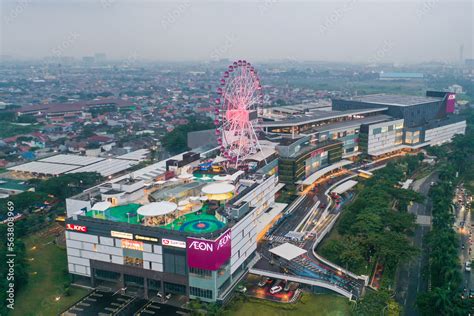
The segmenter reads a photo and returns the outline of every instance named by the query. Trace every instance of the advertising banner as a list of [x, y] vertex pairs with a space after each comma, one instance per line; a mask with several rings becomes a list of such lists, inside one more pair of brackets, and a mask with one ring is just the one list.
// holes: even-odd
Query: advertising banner
[[208, 270], [218, 270], [224, 263], [228, 261], [231, 256], [231, 230], [229, 229], [215, 240], [211, 240], [189, 237], [187, 239], [187, 259], [189, 267], [198, 268]]
[[446, 103], [446, 113], [454, 113], [455, 107], [456, 96], [455, 93], [449, 93], [447, 94]]

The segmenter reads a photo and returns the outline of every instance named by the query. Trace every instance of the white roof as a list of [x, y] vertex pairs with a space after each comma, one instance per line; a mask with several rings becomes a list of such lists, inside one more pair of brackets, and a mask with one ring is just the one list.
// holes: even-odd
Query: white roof
[[158, 202], [155, 202], [147, 204], [138, 208], [137, 213], [138, 214], [144, 216], [160, 216], [168, 214], [173, 212], [177, 209], [177, 205], [175, 203], [166, 201], [162, 201]]
[[96, 163], [82, 167], [73, 171], [67, 173], [90, 172], [95, 172], [99, 173], [104, 177], [118, 173], [127, 169], [138, 163], [135, 161], [116, 159], [107, 159]]
[[41, 162], [37, 161], [27, 163], [8, 168], [10, 170], [17, 171], [34, 173], [48, 175], [58, 175], [79, 168], [77, 165], [73, 165], [61, 164]]
[[253, 154], [246, 158], [248, 160], [254, 160], [259, 162], [264, 160], [268, 158], [273, 154], [276, 152], [274, 148], [264, 147], [262, 147], [257, 153]]
[[141, 161], [145, 160], [149, 152], [149, 150], [147, 149], [138, 149], [140, 150], [133, 151], [126, 154], [115, 157], [118, 159], [133, 160], [137, 161]]
[[223, 194], [233, 192], [235, 188], [235, 186], [231, 184], [222, 182], [218, 182], [220, 183], [214, 183], [207, 185], [202, 188], [202, 193], [207, 194]]
[[113, 205], [109, 202], [107, 201], [103, 201], [94, 204], [91, 209], [93, 210], [100, 211], [104, 211], [111, 207]]
[[230, 180], [230, 176], [228, 175], [217, 175], [213, 177], [213, 180], [218, 181], [228, 181]]
[[38, 160], [41, 162], [55, 163], [62, 164], [72, 165], [83, 166], [89, 165], [104, 160], [105, 158], [92, 157], [86, 156], [75, 155], [65, 154], [61, 154], [53, 156]]
[[358, 182], [354, 180], [349, 180], [345, 182], [344, 182], [336, 187], [333, 191], [334, 192], [337, 194], [341, 194], [353, 188]]
[[310, 185], [317, 180], [327, 173], [352, 163], [351, 161], [347, 160], [342, 160], [329, 166], [321, 169], [317, 171], [311, 175], [301, 183], [304, 185]]
[[272, 253], [289, 261], [290, 261], [299, 256], [306, 253], [308, 251], [289, 243], [285, 243], [269, 250]]

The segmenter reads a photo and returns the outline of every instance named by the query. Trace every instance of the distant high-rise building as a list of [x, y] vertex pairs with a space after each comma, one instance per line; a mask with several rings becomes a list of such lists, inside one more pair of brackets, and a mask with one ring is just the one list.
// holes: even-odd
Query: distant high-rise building
[[98, 62], [104, 62], [106, 59], [106, 54], [104, 53], [97, 53], [93, 56], [95, 57], [95, 61]]
[[94, 63], [95, 59], [93, 56], [86, 56], [82, 57], [83, 64], [84, 63], [86, 64], [90, 64]]

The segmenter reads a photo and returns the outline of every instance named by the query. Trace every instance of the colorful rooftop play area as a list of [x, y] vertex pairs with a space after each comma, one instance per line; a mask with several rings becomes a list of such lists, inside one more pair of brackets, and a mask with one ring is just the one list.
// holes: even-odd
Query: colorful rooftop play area
[[[177, 212], [172, 214], [172, 219], [170, 222], [156, 225], [156, 227], [197, 234], [202, 233], [210, 233], [218, 230], [224, 227], [225, 223], [217, 219], [215, 215], [207, 214], [208, 206], [204, 204], [199, 211], [181, 215]], [[131, 224], [144, 225], [143, 220], [143, 216], [138, 215], [137, 211], [142, 205], [134, 203], [123, 205], [108, 208], [104, 211], [91, 210], [85, 213], [85, 216], [117, 222], [129, 223]]]

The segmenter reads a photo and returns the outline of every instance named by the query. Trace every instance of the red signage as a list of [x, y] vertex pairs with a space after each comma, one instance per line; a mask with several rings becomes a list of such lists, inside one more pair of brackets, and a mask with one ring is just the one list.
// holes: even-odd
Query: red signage
[[87, 232], [87, 227], [85, 226], [73, 224], [68, 223], [67, 225], [66, 223], [66, 229], [76, 231], [83, 232]]
[[208, 270], [218, 270], [224, 263], [228, 261], [231, 256], [231, 231], [229, 229], [218, 238], [215, 240], [211, 240], [188, 237], [186, 242], [188, 266]]
[[316, 156], [321, 154], [324, 150], [324, 148], [321, 148], [316, 150], [312, 152], [311, 151], [311, 156], [312, 158]]

